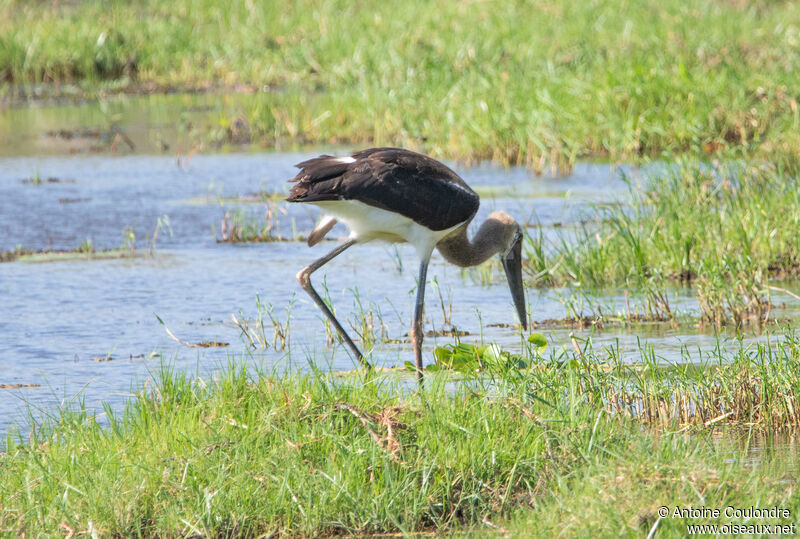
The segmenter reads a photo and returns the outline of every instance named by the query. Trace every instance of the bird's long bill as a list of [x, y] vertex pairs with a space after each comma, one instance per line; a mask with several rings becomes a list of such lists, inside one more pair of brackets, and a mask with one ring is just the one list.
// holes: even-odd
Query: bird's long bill
[[527, 322], [525, 298], [522, 276], [522, 259], [521, 255], [522, 241], [521, 236], [502, 259], [503, 265], [511, 292], [512, 296], [523, 330], [527, 330]]

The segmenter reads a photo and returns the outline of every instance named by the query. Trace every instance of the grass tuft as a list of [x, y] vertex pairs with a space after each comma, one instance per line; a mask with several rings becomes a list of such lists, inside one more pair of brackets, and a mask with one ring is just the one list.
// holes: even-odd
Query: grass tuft
[[693, 285], [698, 298], [702, 319], [716, 325], [766, 322], [770, 314], [768, 278], [796, 277], [800, 269], [800, 241], [796, 231], [800, 223], [800, 195], [794, 187], [798, 166], [785, 163], [751, 165], [735, 164], [714, 166], [693, 162], [684, 162], [647, 175], [643, 186], [631, 182], [627, 203], [597, 207], [588, 222], [570, 231], [560, 232], [553, 248], [545, 244], [541, 234], [529, 237], [526, 250], [528, 275], [540, 285], [576, 285], [591, 288], [606, 286], [624, 286], [645, 298], [648, 313], [654, 319], [671, 320], [673, 316], [666, 287], [670, 282]]

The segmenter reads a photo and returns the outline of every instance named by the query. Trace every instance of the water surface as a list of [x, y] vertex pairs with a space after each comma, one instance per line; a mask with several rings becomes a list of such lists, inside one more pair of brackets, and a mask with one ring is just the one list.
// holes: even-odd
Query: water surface
[[[39, 263], [0, 263], [0, 384], [38, 384], [32, 388], [0, 389], [0, 434], [14, 424], [24, 425], [28, 406], [39, 415], [80, 399], [91, 409], [100, 410], [103, 400], [117, 407], [164, 364], [208, 375], [234, 361], [246, 361], [260, 370], [307, 369], [310, 363], [346, 370], [356, 366], [344, 347], [329, 344], [321, 314], [295, 282], [296, 271], [330, 250], [347, 231], [338, 225], [327, 240], [312, 248], [294, 241], [235, 245], [219, 242], [221, 219], [239, 210], [263, 221], [271, 205], [251, 202], [253, 193], [288, 193], [287, 179], [295, 175], [293, 164], [320, 153], [319, 149], [290, 153], [221, 153], [186, 156], [175, 153], [183, 137], [172, 116], [182, 109], [168, 98], [149, 117], [128, 103], [98, 106], [2, 110], [1, 134], [5, 155], [0, 158], [0, 252], [16, 248], [70, 250], [89, 239], [98, 250], [134, 246], [136, 256], [105, 260], [78, 259]], [[396, 366], [413, 357], [407, 335], [413, 307], [418, 262], [412, 248], [373, 243], [354, 247], [313, 275], [318, 287], [326, 289], [346, 327], [360, 327], [362, 314], [376, 324], [375, 336], [388, 338], [371, 349], [371, 360], [381, 366]], [[554, 239], [566, 227], [584, 220], [594, 204], [624, 200], [628, 188], [617, 169], [608, 165], [578, 165], [568, 177], [537, 176], [523, 169], [487, 165], [465, 169], [451, 163], [483, 197], [476, 223], [494, 209], [504, 209]], [[481, 271], [455, 269], [435, 253], [429, 272], [426, 329], [441, 329], [453, 324], [468, 333], [463, 342], [493, 341], [513, 351], [522, 346], [513, 304], [500, 272], [489, 274], [493, 284], [482, 284]], [[652, 346], [665, 361], [680, 361], [682, 347], [709, 351], [718, 343], [713, 331], [661, 325], [597, 330], [544, 329], [553, 350], [571, 346], [570, 334], [593, 340], [594, 347], [615, 346], [630, 360], [638, 360], [641, 348]], [[110, 116], [125, 129], [137, 150], [38, 144], [46, 132], [108, 124]], [[232, 320], [232, 315], [254, 326], [259, 318], [258, 301], [282, 323], [289, 319], [289, 342], [285, 348], [253, 349]], [[286, 237], [309, 232], [318, 216], [315, 208], [278, 201], [271, 206], [277, 232]], [[535, 323], [568, 315], [563, 301], [569, 290], [530, 289], [528, 293], [529, 314]], [[619, 290], [594, 295], [608, 313], [624, 312], [627, 306]], [[670, 298], [674, 309], [696, 314], [697, 306], [689, 290], [674, 289]], [[208, 341], [230, 343], [224, 348], [190, 348], [173, 340], [159, 322], [159, 317], [179, 340], [192, 344]], [[425, 338], [425, 356], [430, 359], [433, 346], [454, 342], [447, 336]], [[774, 316], [794, 316], [798, 304], [791, 298], [778, 298], [786, 303]], [[218, 114], [218, 104], [203, 109], [191, 99], [181, 106], [209, 115]], [[640, 181], [640, 171], [625, 167], [633, 182]], [[266, 337], [272, 346], [272, 324], [266, 316]], [[160, 221], [161, 225], [155, 245], [151, 239]], [[759, 335], [745, 335], [748, 340], [767, 339]]]

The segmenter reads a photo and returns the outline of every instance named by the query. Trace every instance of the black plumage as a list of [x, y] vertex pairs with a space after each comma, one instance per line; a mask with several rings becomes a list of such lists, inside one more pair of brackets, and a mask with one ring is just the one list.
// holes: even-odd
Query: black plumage
[[295, 165], [302, 170], [290, 182], [296, 182], [287, 198], [288, 202], [310, 202], [340, 200], [354, 200], [405, 216], [433, 231], [445, 230], [471, 219], [479, 208], [479, 197], [458, 175], [445, 165], [427, 156], [407, 150], [394, 148], [373, 148], [352, 154], [352, 161], [325, 155]]

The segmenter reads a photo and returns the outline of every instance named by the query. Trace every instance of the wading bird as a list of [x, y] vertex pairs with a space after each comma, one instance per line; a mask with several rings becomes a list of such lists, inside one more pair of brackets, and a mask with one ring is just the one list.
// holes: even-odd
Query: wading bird
[[350, 228], [349, 239], [299, 272], [296, 279], [324, 313], [360, 362], [367, 368], [371, 367], [311, 284], [310, 277], [312, 273], [353, 245], [377, 239], [392, 242], [408, 242], [416, 248], [420, 261], [416, 303], [410, 335], [413, 344], [418, 378], [422, 380], [423, 303], [427, 269], [434, 247], [450, 262], [461, 267], [477, 266], [495, 254], [499, 254], [505, 271], [522, 328], [527, 329], [525, 302], [521, 271], [521, 254], [522, 228], [512, 217], [501, 211], [491, 213], [470, 240], [466, 230], [479, 208], [479, 196], [454, 172], [442, 163], [419, 153], [395, 148], [372, 148], [344, 157], [324, 155], [299, 163], [300, 172], [289, 181], [297, 183], [291, 189], [288, 201], [314, 204], [322, 209], [324, 215], [307, 239], [310, 247], [318, 243], [339, 220]]

